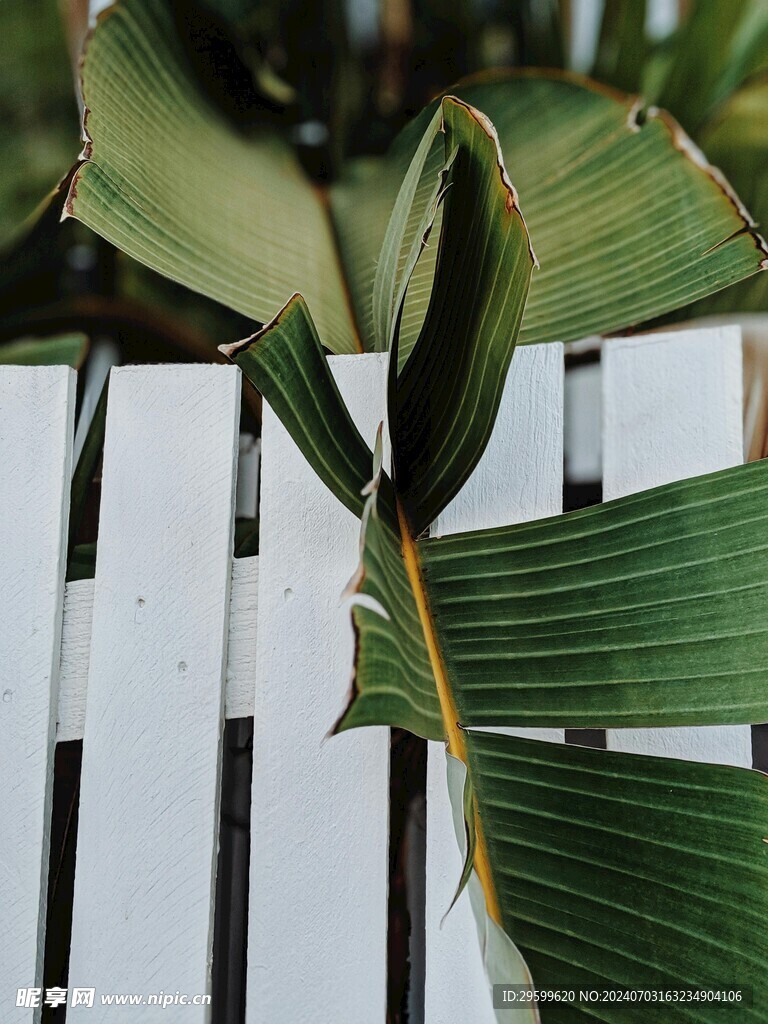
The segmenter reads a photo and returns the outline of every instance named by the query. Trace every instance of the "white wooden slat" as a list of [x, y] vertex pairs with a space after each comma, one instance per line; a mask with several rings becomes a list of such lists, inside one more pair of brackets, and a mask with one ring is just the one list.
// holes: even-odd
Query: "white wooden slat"
[[[99, 993], [151, 994], [163, 990], [195, 995], [209, 992], [215, 865], [218, 839], [219, 771], [241, 377], [235, 367], [175, 365], [113, 369], [107, 423], [84, 742], [69, 986], [96, 988], [96, 1007], [69, 1007], [71, 1021], [108, 1022], [128, 1016], [131, 1010], [99, 1005]], [[142, 1021], [207, 1021], [204, 1006], [144, 1007]]]
[[[318, 479], [266, 404], [263, 418], [258, 615], [249, 925], [247, 1024], [284, 1021], [299, 1024], [332, 1021], [341, 1024], [383, 1024], [386, 1014], [389, 732], [386, 728], [355, 730], [330, 739], [326, 736], [346, 704], [354, 644], [349, 611], [339, 599], [359, 560], [359, 524]], [[331, 363], [338, 385], [363, 436], [372, 444], [384, 411], [386, 354], [332, 357]]]
[[16, 1008], [17, 988], [41, 985], [42, 975], [55, 726], [75, 403], [75, 373], [67, 367], [29, 367], [0, 366], [0, 702], [0, 822], [0, 1019], [29, 1021], [40, 1016], [33, 1009]]
[[[603, 348], [604, 465], [603, 496], [605, 501], [665, 483], [730, 467], [742, 462], [742, 363], [740, 330], [736, 326], [654, 334], [643, 337], [610, 340]], [[752, 767], [751, 731], [748, 726], [608, 730], [607, 743], [609, 749]]]
[[[515, 353], [492, 438], [471, 479], [435, 524], [431, 535], [441, 535], [526, 521], [559, 513], [562, 508], [563, 433], [563, 348], [559, 343], [521, 348]], [[425, 1024], [455, 1024], [456, 1020], [491, 1024], [496, 1020], [491, 1004], [472, 909], [466, 891], [440, 927], [461, 875], [462, 859], [455, 834], [446, 781], [445, 751], [441, 743], [430, 743], [428, 753], [427, 797], [426, 960]], [[493, 730], [563, 743], [562, 729], [497, 729]]]
[[[65, 588], [57, 728], [56, 741], [61, 742], [83, 739], [84, 731], [93, 608], [94, 579], [69, 582]], [[255, 673], [258, 575], [258, 556], [233, 560], [232, 573], [226, 677], [225, 718], [247, 717], [254, 714], [254, 697], [253, 682]]]

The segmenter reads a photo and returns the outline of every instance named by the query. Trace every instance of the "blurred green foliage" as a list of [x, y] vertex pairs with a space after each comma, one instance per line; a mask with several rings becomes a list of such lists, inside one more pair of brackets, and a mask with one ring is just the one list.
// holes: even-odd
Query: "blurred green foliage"
[[73, 69], [56, 0], [5, 0], [0, 5], [0, 37], [3, 41], [3, 56], [0, 66], [0, 243], [6, 243], [18, 233], [24, 221], [32, 215], [41, 202], [68, 170], [76, 154], [79, 128]]
[[[570, 0], [372, 0], [350, 4], [340, 0], [321, 0], [311, 5], [295, 0], [189, 0], [172, 4], [177, 25], [205, 97], [245, 133], [267, 120], [290, 135], [310, 175], [322, 181], [334, 177], [351, 157], [381, 154], [407, 120], [437, 93], [462, 76], [492, 65], [567, 67], [575, 33]], [[0, 65], [0, 247], [7, 255], [0, 263], [0, 315], [22, 328], [26, 311], [70, 301], [73, 295], [113, 296], [168, 313], [195, 334], [189, 357], [200, 358], [200, 338], [210, 337], [210, 347], [249, 329], [246, 321], [110, 252], [109, 246], [70, 222], [58, 226], [62, 196], [55, 196], [46, 218], [26, 236], [37, 209], [75, 162], [80, 146], [75, 74], [67, 41], [85, 34], [81, 0], [6, 0], [0, 6], [4, 58]], [[768, 218], [768, 4], [765, 0], [694, 0], [679, 28], [660, 40], [648, 34], [648, 0], [605, 0], [590, 73], [600, 81], [667, 108], [724, 173], [759, 222]], [[761, 275], [698, 304], [691, 312], [766, 310], [768, 284]], [[14, 333], [6, 323], [2, 338]]]

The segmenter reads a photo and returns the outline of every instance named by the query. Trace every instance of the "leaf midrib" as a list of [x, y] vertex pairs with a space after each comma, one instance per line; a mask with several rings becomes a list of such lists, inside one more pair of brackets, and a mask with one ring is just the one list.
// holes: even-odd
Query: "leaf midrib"
[[[469, 773], [470, 766], [465, 737], [459, 722], [458, 713], [449, 681], [425, 587], [416, 543], [411, 534], [403, 508], [398, 500], [397, 510], [405, 568], [417, 608], [434, 677], [447, 740], [447, 752], [461, 760]], [[480, 817], [475, 804], [474, 821], [476, 837], [473, 864], [484, 893], [487, 912], [497, 925], [503, 928], [501, 910], [490, 866], [487, 847]]]

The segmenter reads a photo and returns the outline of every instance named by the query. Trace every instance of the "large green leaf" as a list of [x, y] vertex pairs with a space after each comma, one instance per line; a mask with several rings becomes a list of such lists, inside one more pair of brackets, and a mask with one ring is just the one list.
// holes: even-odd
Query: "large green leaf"
[[[766, 254], [764, 243], [753, 231], [750, 219], [720, 176], [708, 165], [670, 116], [656, 110], [644, 111], [635, 100], [580, 79], [541, 72], [497, 73], [475, 77], [450, 91], [488, 116], [496, 127], [508, 173], [517, 190], [541, 270], [535, 275], [520, 334], [520, 343], [573, 340], [594, 333], [606, 333], [639, 323], [723, 288], [758, 271]], [[393, 207], [400, 182], [435, 111], [430, 106], [405, 130], [380, 169], [356, 184], [357, 195], [369, 197], [368, 217], [344, 225], [345, 244], [356, 256], [355, 293], [360, 298], [371, 291], [386, 212]], [[426, 312], [437, 247], [428, 247], [410, 281], [417, 298], [405, 311], [417, 330]], [[331, 195], [338, 217], [345, 216], [354, 182], [343, 182]], [[361, 315], [364, 332], [372, 329], [372, 313], [367, 326]]]
[[122, 0], [104, 14], [90, 42], [83, 66], [83, 92], [87, 107], [85, 159], [71, 185], [65, 209], [134, 257], [151, 267], [264, 323], [299, 290], [310, 304], [325, 345], [336, 352], [354, 352], [358, 346], [329, 217], [321, 195], [310, 185], [288, 143], [272, 129], [262, 128], [247, 137], [232, 126], [203, 98], [177, 34], [171, 6], [142, 0]]
[[[768, 715], [768, 631], [760, 625], [768, 584], [768, 551], [759, 539], [768, 488], [768, 463], [762, 462], [667, 486], [584, 511], [531, 524], [414, 543], [405, 531], [399, 535], [375, 516], [375, 491], [363, 526], [362, 565], [355, 582], [368, 601], [353, 611], [357, 639], [352, 701], [337, 727], [394, 723], [442, 740], [467, 764], [474, 796], [475, 864], [489, 913], [520, 947], [538, 987], [755, 987], [755, 1013], [741, 1019], [764, 1019], [766, 950], [753, 939], [758, 919], [768, 911], [768, 791], [759, 775], [749, 772], [496, 737], [472, 728], [491, 725], [637, 725], [765, 720]], [[544, 1024], [574, 1024], [593, 1014], [607, 1022], [714, 1020], [712, 1006], [648, 1008], [608, 1005], [589, 1009], [541, 1006]]]
[[768, 720], [768, 634], [761, 611], [768, 596], [768, 549], [761, 539], [768, 497], [768, 462], [763, 461], [676, 483], [555, 518], [494, 530], [429, 540], [418, 545], [426, 592], [462, 722], [468, 725], [533, 725], [602, 727], [696, 725]]
[[576, 1024], [593, 1019], [619, 1024], [740, 1021], [764, 1021], [768, 1002], [768, 932], [763, 925], [768, 908], [768, 783], [763, 775], [741, 769], [587, 749], [471, 731], [467, 737], [469, 764], [505, 930], [523, 951], [538, 989], [701, 989], [751, 989], [752, 1005], [738, 1004], [727, 1011], [715, 1001], [671, 1004], [661, 1007], [638, 1003], [590, 1004], [584, 1009], [547, 1003], [540, 1006], [543, 1024]]
[[[763, 722], [768, 716], [768, 634], [761, 611], [768, 596], [768, 548], [759, 540], [768, 498], [768, 462], [764, 461], [665, 486], [559, 517], [505, 528], [422, 541], [413, 546], [418, 572], [410, 574], [414, 592], [407, 600], [413, 617], [423, 603], [425, 622], [440, 658], [459, 722], [464, 726], [634, 727]], [[356, 721], [375, 725], [387, 720], [379, 689], [393, 693], [390, 724], [405, 725], [394, 713], [404, 702], [424, 713], [421, 731], [431, 739], [445, 739], [445, 725], [433, 730], [433, 698], [409, 671], [411, 660], [425, 661], [426, 641], [412, 630], [386, 640], [399, 655], [387, 657], [387, 672], [358, 678]], [[361, 591], [377, 598], [390, 611], [382, 596], [388, 563], [379, 557], [369, 564], [365, 539]], [[365, 659], [384, 642], [381, 629], [367, 636], [361, 624], [357, 657]], [[377, 522], [372, 542], [379, 551], [386, 543], [379, 535], [386, 527]], [[395, 632], [399, 623], [392, 617], [386, 631]], [[388, 547], [400, 549], [397, 537]]]
[[[754, 1010], [739, 1008], [740, 1020], [762, 1020], [766, 1003], [764, 914], [768, 911], [768, 789], [761, 775], [740, 770], [537, 743], [470, 730], [461, 733], [475, 799], [474, 815], [485, 867], [487, 905], [522, 951], [538, 988], [754, 988]], [[386, 616], [366, 606], [353, 609], [357, 640], [354, 698], [338, 728], [386, 722], [404, 723], [435, 739], [451, 732], [451, 721], [438, 719], [435, 685], [429, 686], [430, 643], [440, 631], [441, 609], [434, 604], [424, 612], [424, 596], [431, 596], [428, 572], [421, 595], [413, 574], [404, 573], [401, 541], [372, 514], [364, 527], [363, 570], [358, 589], [384, 606]], [[720, 1012], [709, 1003], [656, 1008], [618, 1004], [582, 1009], [559, 1005], [541, 1006], [543, 1024], [574, 1024], [593, 1017], [617, 1024], [632, 1022], [717, 1021]], [[465, 688], [446, 664], [463, 723], [488, 719], [461, 708]], [[732, 612], [752, 622], [764, 599], [752, 610], [741, 608], [739, 593], [729, 594]], [[765, 561], [752, 550], [732, 568], [743, 571], [745, 561], [762, 562], [762, 579], [768, 578]], [[582, 571], [590, 563], [578, 537], [570, 537]], [[479, 927], [488, 927], [482, 902], [473, 892]], [[656, 526], [651, 516], [635, 520], [645, 537]], [[765, 470], [757, 464], [724, 474], [723, 478]], [[491, 981], [509, 983], [513, 978], [489, 970]], [[756, 489], [753, 510], [765, 505], [765, 494]], [[665, 488], [645, 496], [663, 505]], [[610, 514], [604, 524], [603, 541], [612, 537]], [[711, 478], [703, 480], [700, 495], [713, 489]], [[556, 578], [550, 593], [556, 603], [560, 595]], [[443, 540], [418, 544], [421, 553]], [[713, 533], [724, 528], [722, 521], [708, 524]], [[764, 675], [761, 717], [766, 713]], [[668, 698], [674, 697], [675, 683], [667, 685]], [[430, 639], [430, 622], [438, 624]], [[495, 691], [503, 703], [505, 689]]]
[[[403, 509], [413, 532], [418, 535], [452, 499], [472, 471], [489, 438], [513, 352], [534, 259], [514, 191], [506, 176], [492, 127], [480, 113], [448, 97], [430, 127], [405, 181], [392, 217], [379, 268], [376, 293], [380, 308], [380, 337], [392, 340], [389, 415], [394, 453], [394, 467]], [[359, 516], [363, 507], [362, 490], [369, 474], [371, 453], [352, 423], [332, 379], [305, 301], [297, 295], [270, 325], [243, 343], [222, 347], [267, 398], [322, 479]], [[427, 318], [404, 369], [397, 375], [398, 329], [407, 280], [425, 244], [440, 198], [446, 197], [437, 279]], [[443, 140], [443, 170], [426, 190], [420, 189], [424, 162], [436, 137]], [[390, 525], [394, 522], [390, 483], [385, 478], [382, 510]], [[454, 367], [451, 375], [439, 372], [446, 363]]]

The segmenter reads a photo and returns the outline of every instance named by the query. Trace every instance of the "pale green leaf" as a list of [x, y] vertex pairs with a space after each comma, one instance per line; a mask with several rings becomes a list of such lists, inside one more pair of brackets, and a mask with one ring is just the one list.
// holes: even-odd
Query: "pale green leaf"
[[[438, 211], [438, 204], [454, 154], [449, 153], [443, 134], [443, 107], [441, 103], [428, 125], [405, 174], [385, 233], [378, 259], [372, 298], [373, 327], [377, 351], [387, 351], [393, 344], [395, 331], [400, 329], [402, 308], [410, 279], [432, 231]], [[410, 353], [400, 351], [401, 362]]]
[[310, 304], [325, 346], [339, 353], [359, 349], [331, 223], [322, 197], [306, 178], [287, 140], [265, 127], [246, 137], [202, 98], [176, 33], [172, 12], [167, 5], [139, 0], [123, 0], [104, 14], [89, 44], [83, 67], [83, 91], [87, 109], [85, 159], [71, 185], [65, 209], [128, 253], [158, 271], [261, 322], [267, 321], [299, 290]]
[[[540, 72], [485, 73], [454, 87], [450, 92], [485, 113], [495, 125], [509, 176], [516, 188], [541, 270], [535, 274], [518, 342], [571, 341], [594, 333], [609, 333], [659, 316], [758, 272], [766, 255], [765, 245], [752, 229], [751, 220], [720, 176], [709, 166], [675, 122], [661, 111], [643, 112], [636, 100], [572, 76]], [[345, 225], [347, 247], [356, 254], [358, 296], [371, 292], [387, 212], [393, 208], [398, 188], [435, 109], [430, 106], [404, 132], [376, 173], [368, 169], [364, 190], [371, 204], [367, 219]], [[423, 320], [431, 292], [437, 245], [427, 247], [411, 279], [402, 334], [413, 339]], [[339, 206], [348, 184], [344, 181], [331, 193], [335, 209]], [[361, 315], [364, 332], [372, 329], [372, 313], [367, 322]], [[367, 285], [360, 279], [366, 267], [370, 278]]]

